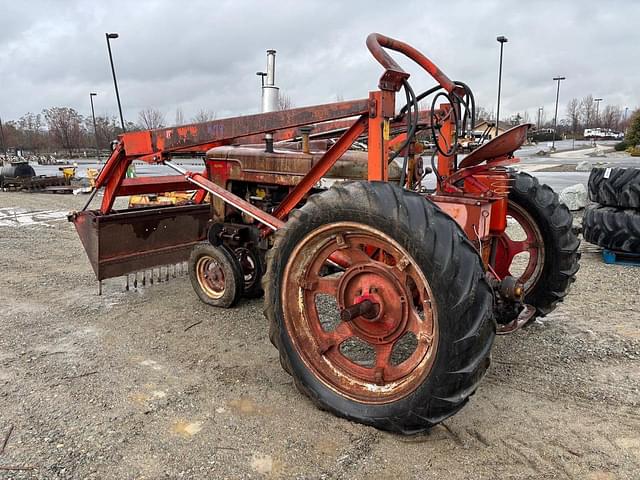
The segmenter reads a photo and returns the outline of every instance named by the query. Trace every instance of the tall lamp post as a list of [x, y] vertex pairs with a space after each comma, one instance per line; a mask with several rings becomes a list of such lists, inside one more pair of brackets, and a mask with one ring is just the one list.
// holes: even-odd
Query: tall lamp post
[[[0, 161], [0, 166], [2, 166], [2, 163], [7, 160], [7, 152], [5, 140], [3, 127], [1, 117], [0, 119], [0, 139], [2, 142], [2, 147], [4, 155], [3, 162], [1, 162]], [[626, 115], [625, 113], [625, 117], [626, 119]]]
[[119, 112], [121, 123], [122, 129], [124, 133], [126, 130], [122, 112], [121, 104], [119, 94], [114, 65], [112, 55], [110, 43], [110, 39], [117, 39], [120, 35], [116, 33], [105, 33], [107, 43], [110, 62], [114, 83]]
[[554, 122], [554, 129], [552, 135], [552, 150], [555, 150], [555, 141], [557, 126], [557, 117], [559, 97], [560, 81], [564, 80], [567, 78], [565, 77], [554, 77], [553, 80], [558, 82], [557, 83], [557, 92], [555, 109]]
[[604, 99], [600, 98], [596, 98], [595, 97], [594, 102], [596, 102], [596, 116], [595, 118], [596, 128], [599, 128], [599, 103]]
[[97, 131], [96, 121], [94, 108], [93, 97], [98, 95], [97, 94], [92, 92], [90, 93], [90, 97], [92, 116], [94, 129], [94, 133], [96, 145], [96, 155], [98, 163], [100, 162], [99, 149], [99, 145]]
[[498, 94], [496, 112], [496, 136], [498, 135], [499, 123], [500, 100], [501, 92], [501, 78], [502, 74], [503, 54], [503, 49], [504, 43], [508, 42], [508, 39], [504, 36], [499, 36], [495, 39], [500, 43], [500, 52], [499, 71], [498, 90]]

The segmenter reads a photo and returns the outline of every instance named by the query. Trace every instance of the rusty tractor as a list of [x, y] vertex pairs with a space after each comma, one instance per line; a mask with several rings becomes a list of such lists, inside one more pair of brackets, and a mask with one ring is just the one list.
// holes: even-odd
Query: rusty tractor
[[[72, 213], [69, 217], [77, 229], [98, 280], [188, 260], [190, 277], [197, 295], [208, 305], [231, 308], [241, 297], [263, 296], [272, 342], [279, 351], [282, 366], [294, 378], [296, 387], [319, 407], [346, 418], [388, 430], [407, 433], [422, 431], [451, 416], [465, 405], [488, 368], [495, 334], [510, 333], [553, 310], [566, 294], [579, 267], [578, 241], [572, 230], [572, 216], [553, 191], [527, 174], [514, 171], [514, 153], [526, 139], [528, 125], [518, 125], [459, 159], [459, 141], [473, 126], [475, 105], [472, 92], [465, 83], [453, 81], [413, 46], [380, 34], [370, 34], [366, 45], [384, 70], [378, 86], [367, 98], [217, 120], [204, 123], [121, 134], [95, 185], [104, 191], [100, 208]], [[116, 197], [170, 191], [195, 191], [188, 205], [113, 210]], [[388, 53], [388, 49], [404, 55], [422, 67], [438, 84], [416, 96], [406, 73]], [[134, 160], [170, 166], [176, 175], [129, 178], [124, 174]], [[186, 171], [173, 160], [182, 155], [203, 155], [205, 167], [201, 172]], [[427, 154], [418, 139], [425, 132], [435, 143], [433, 154]], [[417, 102], [431, 95], [431, 110], [420, 112]], [[407, 104], [396, 113], [396, 93], [403, 91]], [[436, 188], [425, 189], [423, 178], [433, 174]]]

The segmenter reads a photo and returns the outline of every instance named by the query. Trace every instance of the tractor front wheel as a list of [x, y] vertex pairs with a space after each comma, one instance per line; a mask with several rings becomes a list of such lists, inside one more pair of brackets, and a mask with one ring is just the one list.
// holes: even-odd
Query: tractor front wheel
[[190, 279], [195, 292], [202, 301], [209, 305], [226, 308], [233, 306], [243, 293], [244, 276], [240, 264], [236, 256], [224, 246], [214, 246], [207, 243], [196, 246], [191, 253], [188, 264]]
[[492, 316], [492, 293], [484, 275], [479, 256], [456, 223], [423, 197], [386, 183], [355, 182], [333, 187], [324, 193], [312, 196], [304, 206], [291, 214], [285, 226], [275, 234], [274, 246], [269, 252], [265, 280], [265, 314], [270, 322], [270, 339], [279, 351], [282, 365], [293, 377], [297, 388], [318, 406], [340, 416], [387, 430], [409, 433], [421, 431], [442, 421], [464, 406], [488, 367], [495, 326]]
[[[537, 179], [526, 173], [516, 173], [513, 178], [513, 184], [509, 194], [507, 211], [508, 223], [507, 229], [501, 236], [496, 238], [494, 269], [499, 277], [514, 276], [524, 285], [525, 296], [524, 301], [536, 308], [536, 316], [543, 316], [551, 312], [566, 295], [579, 267], [579, 241], [572, 230], [573, 217], [566, 206], [559, 202], [558, 196], [549, 186], [539, 183]], [[498, 318], [498, 323], [508, 323], [512, 318]]]

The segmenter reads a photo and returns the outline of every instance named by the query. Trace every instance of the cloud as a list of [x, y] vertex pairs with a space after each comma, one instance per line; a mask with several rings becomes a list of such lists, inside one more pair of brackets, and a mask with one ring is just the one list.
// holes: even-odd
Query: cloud
[[[277, 83], [297, 106], [331, 102], [337, 98], [363, 98], [375, 87], [382, 70], [365, 48], [366, 35], [375, 30], [406, 41], [420, 49], [453, 78], [465, 81], [473, 88], [478, 103], [491, 110], [496, 102], [499, 46], [494, 37], [505, 34], [510, 40], [505, 46], [501, 111], [506, 114], [528, 111], [533, 119], [539, 106], [553, 112], [556, 87], [551, 77], [562, 74], [568, 78], [562, 85], [560, 114], [569, 98], [591, 94], [604, 98], [604, 104], [636, 107], [639, 103], [637, 85], [640, 69], [636, 54], [640, 35], [634, 23], [640, 16], [640, 3], [631, 0], [566, 2], [548, 1], [508, 2], [467, 0], [450, 2], [416, 1], [393, 3], [378, 1], [189, 1], [114, 1], [102, 3], [67, 0], [59, 2], [5, 2], [0, 22], [0, 117], [12, 120], [29, 111], [36, 112], [51, 106], [70, 106], [85, 114], [89, 114], [89, 91], [97, 91], [96, 113], [117, 113], [104, 33], [113, 30], [121, 35], [112, 45], [125, 119], [136, 121], [139, 109], [151, 106], [162, 110], [170, 122], [179, 106], [187, 119], [203, 108], [217, 112], [218, 117], [254, 113], [259, 107], [259, 79], [254, 72], [265, 69], [265, 49], [277, 49]], [[427, 88], [434, 82], [408, 62], [402, 61], [416, 90]]]

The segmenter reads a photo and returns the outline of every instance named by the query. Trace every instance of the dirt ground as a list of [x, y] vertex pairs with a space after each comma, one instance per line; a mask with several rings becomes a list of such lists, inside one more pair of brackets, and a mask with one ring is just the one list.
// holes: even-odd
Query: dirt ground
[[[72, 225], [60, 216], [69, 210], [80, 208], [85, 197], [0, 192], [0, 411], [0, 448], [11, 431], [0, 459], [0, 478], [78, 479], [249, 478], [355, 479], [360, 478], [534, 479], [557, 478], [602, 480], [640, 479], [640, 268], [604, 265], [596, 248], [583, 243], [581, 269], [570, 296], [552, 315], [522, 331], [496, 340], [491, 369], [477, 393], [460, 413], [425, 435], [404, 438], [340, 419], [319, 410], [295, 390], [291, 379], [280, 367], [275, 349], [269, 344], [261, 300], [246, 301], [233, 310], [218, 310], [199, 303], [185, 275], [134, 292], [124, 292], [124, 278], [105, 282], [103, 296], [97, 296], [97, 284]], [[26, 209], [12, 214], [11, 206]]]

